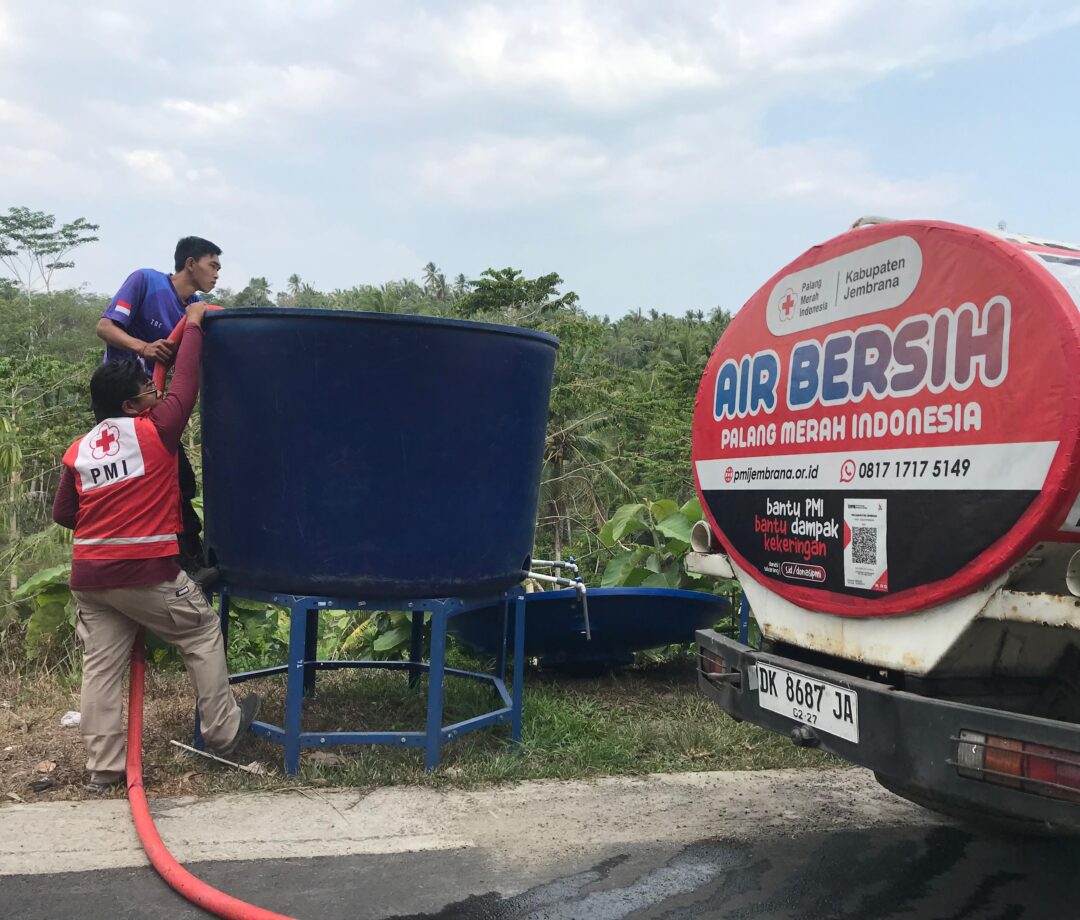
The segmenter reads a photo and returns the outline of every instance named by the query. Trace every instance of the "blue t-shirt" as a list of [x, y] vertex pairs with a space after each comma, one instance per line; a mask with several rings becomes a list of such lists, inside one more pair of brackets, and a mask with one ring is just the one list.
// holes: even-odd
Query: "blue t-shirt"
[[[184, 315], [186, 304], [203, 299], [196, 295], [183, 302], [167, 274], [151, 269], [144, 268], [136, 271], [129, 276], [104, 312], [103, 317], [117, 323], [130, 335], [142, 341], [151, 342], [166, 338]], [[127, 350], [107, 345], [103, 361], [117, 360], [133, 354]], [[153, 369], [152, 362], [144, 362], [148, 375]]]

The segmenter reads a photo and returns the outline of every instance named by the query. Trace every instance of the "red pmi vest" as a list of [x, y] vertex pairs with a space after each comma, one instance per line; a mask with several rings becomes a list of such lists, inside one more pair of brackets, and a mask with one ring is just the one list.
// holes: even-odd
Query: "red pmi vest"
[[144, 416], [106, 419], [69, 447], [63, 458], [63, 464], [72, 470], [79, 501], [74, 537], [73, 560], [116, 560], [160, 558], [179, 554], [177, 535], [181, 528], [177, 456], [166, 449], [152, 421]]

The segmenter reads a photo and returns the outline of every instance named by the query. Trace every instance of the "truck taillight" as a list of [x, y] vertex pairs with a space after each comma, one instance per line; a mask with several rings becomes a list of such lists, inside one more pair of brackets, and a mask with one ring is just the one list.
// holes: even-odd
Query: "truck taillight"
[[1052, 783], [1056, 787], [1063, 787], [1061, 797], [1080, 802], [1080, 753], [1032, 744], [1025, 744], [1027, 759], [1026, 775], [1038, 782]]
[[956, 765], [961, 776], [1016, 788], [1041, 795], [1080, 802], [1080, 753], [1027, 742], [969, 731], [961, 731], [957, 743]]
[[714, 651], [704, 648], [699, 647], [700, 670], [707, 674], [717, 674], [726, 672], [725, 662], [722, 657]]

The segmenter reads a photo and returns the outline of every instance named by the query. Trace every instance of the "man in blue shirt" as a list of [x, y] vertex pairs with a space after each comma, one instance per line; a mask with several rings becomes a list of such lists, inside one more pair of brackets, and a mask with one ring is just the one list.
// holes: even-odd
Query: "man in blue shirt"
[[134, 353], [142, 358], [149, 375], [156, 360], [171, 364], [176, 348], [165, 340], [184, 314], [187, 304], [201, 299], [196, 292], [209, 292], [216, 284], [220, 269], [220, 248], [210, 241], [196, 237], [185, 237], [178, 242], [175, 253], [175, 273], [170, 275], [148, 268], [139, 269], [128, 277], [97, 324], [97, 334], [106, 344], [105, 361], [114, 361]]
[[[96, 327], [97, 334], [106, 344], [104, 361], [115, 361], [135, 354], [143, 363], [148, 375], [152, 374], [155, 362], [172, 363], [177, 347], [165, 340], [185, 313], [188, 304], [201, 299], [196, 292], [208, 293], [216, 285], [221, 266], [220, 261], [221, 249], [210, 241], [197, 237], [186, 237], [179, 240], [174, 254], [175, 272], [171, 275], [147, 268], [139, 269], [128, 277], [103, 314]], [[179, 537], [181, 566], [203, 584], [213, 573], [207, 566], [200, 537], [201, 523], [191, 503], [197, 492], [195, 475], [181, 445], [178, 455], [183, 530]]]

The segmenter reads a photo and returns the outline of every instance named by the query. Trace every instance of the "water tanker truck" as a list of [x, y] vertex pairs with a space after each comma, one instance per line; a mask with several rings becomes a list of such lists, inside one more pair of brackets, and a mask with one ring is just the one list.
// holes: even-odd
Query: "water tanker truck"
[[1080, 371], [1080, 246], [939, 222], [862, 219], [847, 232], [804, 253], [770, 279], [735, 316], [707, 363], [694, 407], [692, 467], [705, 515], [687, 562], [691, 571], [737, 579], [762, 636], [755, 646], [704, 629], [697, 634], [701, 689], [729, 714], [873, 770], [882, 785], [911, 800], [946, 813], [989, 818], [1034, 830], [1080, 832]]

